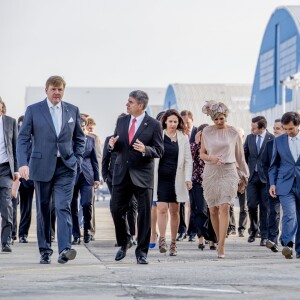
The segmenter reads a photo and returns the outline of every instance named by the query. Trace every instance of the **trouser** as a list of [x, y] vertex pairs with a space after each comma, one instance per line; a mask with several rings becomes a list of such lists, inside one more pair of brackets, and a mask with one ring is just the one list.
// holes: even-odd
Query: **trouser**
[[[262, 183], [257, 172], [255, 172], [253, 176], [249, 182], [247, 188], [247, 202], [249, 211], [250, 227], [250, 234], [254, 236], [257, 232], [260, 227], [260, 234], [262, 239], [268, 239], [268, 195], [266, 191], [266, 183]], [[259, 219], [258, 216], [258, 206], [259, 208]]]
[[51, 247], [51, 199], [52, 197], [55, 204], [55, 208], [57, 223], [57, 233], [58, 249], [59, 253], [65, 249], [71, 249], [72, 220], [71, 213], [71, 203], [76, 172], [66, 167], [60, 158], [58, 158], [54, 174], [51, 180], [47, 182], [34, 181], [36, 196], [37, 226], [37, 234], [39, 250], [41, 254], [46, 253], [52, 254], [53, 251]]
[[153, 194], [153, 190], [150, 188], [144, 188], [134, 185], [130, 177], [129, 172], [127, 172], [121, 184], [113, 185], [112, 194], [110, 205], [116, 233], [117, 242], [119, 246], [125, 246], [129, 241], [131, 236], [130, 234], [129, 227], [126, 215], [129, 209], [131, 198], [135, 196], [137, 203], [138, 212], [137, 223], [138, 234], [136, 252], [135, 250], [136, 257], [143, 256], [147, 256], [149, 246], [151, 231], [151, 205]]

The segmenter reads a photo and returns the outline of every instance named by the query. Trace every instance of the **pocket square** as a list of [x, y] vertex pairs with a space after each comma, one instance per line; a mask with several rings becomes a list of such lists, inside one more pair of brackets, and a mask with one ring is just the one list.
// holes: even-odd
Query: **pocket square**
[[71, 117], [68, 122], [69, 123], [75, 122], [74, 121], [72, 117]]

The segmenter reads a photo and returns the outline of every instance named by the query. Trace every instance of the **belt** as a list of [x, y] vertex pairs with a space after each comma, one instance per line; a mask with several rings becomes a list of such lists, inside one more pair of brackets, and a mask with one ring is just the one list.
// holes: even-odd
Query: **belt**
[[6, 163], [2, 163], [1, 162], [0, 167], [5, 166], [9, 166], [9, 162], [4, 162]]

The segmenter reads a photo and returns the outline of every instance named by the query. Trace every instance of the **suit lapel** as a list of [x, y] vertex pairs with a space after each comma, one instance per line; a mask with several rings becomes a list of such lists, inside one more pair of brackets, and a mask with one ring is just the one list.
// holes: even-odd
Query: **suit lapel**
[[122, 135], [126, 136], [125, 137], [126, 144], [129, 146], [128, 130], [131, 117], [131, 115], [126, 115], [128, 116], [124, 117], [124, 122], [122, 123], [124, 123], [121, 129]]
[[295, 163], [295, 161], [292, 154], [289, 146], [288, 135], [286, 134], [285, 133], [283, 147], [284, 147], [288, 157], [289, 157], [291, 161]]
[[267, 132], [266, 131], [266, 135], [263, 142], [260, 147], [260, 150], [258, 154], [259, 156], [262, 152], [262, 148], [263, 150], [265, 146], [268, 141], [271, 140], [271, 137], [269, 133]]
[[43, 115], [47, 121], [50, 127], [53, 131], [55, 134], [56, 136], [56, 132], [53, 122], [50, 112], [47, 102], [47, 99], [45, 99], [45, 100], [41, 102], [40, 107], [40, 109]]
[[[70, 117], [68, 107], [68, 105], [63, 102], [61, 102], [62, 112], [62, 124], [61, 129], [59, 135], [61, 134], [65, 126], [70, 118], [68, 117]], [[73, 120], [74, 122], [77, 120]]]
[[145, 116], [141, 123], [132, 140], [131, 144], [133, 144], [133, 143], [143, 131], [146, 127], [147, 129], [148, 123], [149, 122], [147, 122], [149, 118], [150, 117], [146, 114], [148, 113], [145, 113]]
[[5, 145], [7, 145], [8, 135], [9, 130], [8, 127], [7, 120], [5, 115], [2, 115], [3, 126], [3, 130], [4, 138]]

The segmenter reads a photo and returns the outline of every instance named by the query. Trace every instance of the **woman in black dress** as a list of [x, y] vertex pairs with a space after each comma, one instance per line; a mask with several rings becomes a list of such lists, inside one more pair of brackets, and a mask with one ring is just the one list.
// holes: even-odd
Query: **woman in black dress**
[[192, 174], [192, 160], [189, 141], [187, 135], [184, 134], [184, 124], [182, 118], [176, 110], [172, 109], [166, 111], [161, 121], [164, 131], [164, 156], [159, 160], [158, 171], [157, 194], [158, 226], [160, 234], [160, 252], [163, 253], [167, 252], [166, 235], [166, 230], [168, 219], [168, 213], [170, 213], [171, 239], [170, 249], [169, 249], [171, 257], [177, 255], [176, 246], [176, 237], [179, 224], [179, 202], [182, 202], [188, 199], [188, 190], [192, 188], [192, 184], [191, 180]]

